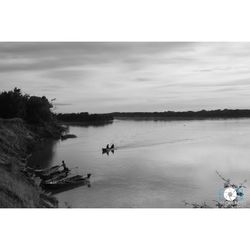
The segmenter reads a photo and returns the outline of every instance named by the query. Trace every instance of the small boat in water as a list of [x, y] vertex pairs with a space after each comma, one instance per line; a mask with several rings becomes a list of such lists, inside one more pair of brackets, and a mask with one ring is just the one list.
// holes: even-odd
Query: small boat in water
[[112, 147], [109, 147], [109, 143], [106, 147], [107, 148], [102, 148], [102, 153], [104, 154], [106, 154], [104, 153], [109, 154], [109, 152], [115, 153], [114, 152], [115, 148], [116, 149], [113, 143], [111, 146]]
[[112, 148], [102, 148], [102, 152], [103, 154], [107, 153], [108, 154], [110, 152], [114, 153], [114, 150], [116, 149]]

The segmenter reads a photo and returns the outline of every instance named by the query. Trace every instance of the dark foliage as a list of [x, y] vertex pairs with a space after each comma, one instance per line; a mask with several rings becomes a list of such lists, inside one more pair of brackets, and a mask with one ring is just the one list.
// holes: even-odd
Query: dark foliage
[[52, 104], [49, 102], [45, 96], [41, 97], [34, 96], [30, 96], [32, 97], [28, 98], [26, 107], [27, 111], [26, 120], [31, 123], [36, 123], [47, 122], [52, 120], [52, 113], [50, 109], [51, 107], [52, 109]]
[[11, 91], [5, 91], [0, 94], [0, 118], [12, 118], [16, 117], [21, 118], [29, 123], [35, 124], [40, 123], [51, 121], [53, 117], [51, 110], [52, 106], [50, 102], [44, 97], [30, 96], [22, 93], [20, 89], [16, 88]]
[[5, 91], [0, 94], [0, 117], [3, 118], [13, 118], [15, 117], [22, 118], [26, 116], [26, 103], [28, 99], [28, 96], [26, 95], [22, 95], [21, 90], [17, 88], [16, 88], [12, 91], [5, 92], [7, 91]]
[[177, 112], [173, 111], [157, 112], [126, 112], [118, 113], [120, 112], [113, 113], [111, 114], [115, 117], [134, 118], [147, 118], [158, 119], [156, 118], [163, 119], [203, 119], [212, 118], [210, 119], [217, 118], [239, 118], [250, 117], [250, 110], [246, 109], [234, 109], [236, 110], [229, 109], [219, 110], [221, 109], [217, 110], [213, 110], [209, 111], [205, 110], [197, 111], [189, 111]]
[[57, 114], [57, 119], [64, 122], [71, 122], [88, 123], [95, 123], [104, 122], [108, 122], [113, 120], [113, 116], [109, 114], [90, 114], [86, 112], [83, 112], [79, 113], [71, 113], [61, 114], [63, 113]]

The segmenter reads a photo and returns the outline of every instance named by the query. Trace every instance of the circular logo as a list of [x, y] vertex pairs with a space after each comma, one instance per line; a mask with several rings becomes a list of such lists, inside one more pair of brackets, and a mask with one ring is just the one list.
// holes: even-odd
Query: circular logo
[[224, 194], [224, 198], [228, 201], [234, 201], [237, 197], [237, 193], [235, 189], [231, 187], [229, 187], [225, 189]]

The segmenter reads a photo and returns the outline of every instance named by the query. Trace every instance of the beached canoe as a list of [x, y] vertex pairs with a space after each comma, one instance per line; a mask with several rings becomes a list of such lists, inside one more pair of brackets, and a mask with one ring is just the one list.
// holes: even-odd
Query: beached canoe
[[37, 169], [28, 167], [26, 169], [27, 171], [32, 172], [36, 174], [53, 174], [51, 173], [56, 172], [60, 170], [60, 168], [64, 169], [63, 168], [61, 165], [57, 165], [55, 166], [41, 169]]
[[57, 181], [61, 180], [65, 178], [69, 175], [70, 171], [71, 170], [62, 170], [64, 171], [59, 171], [52, 174], [51, 175], [39, 176], [42, 180], [48, 182]]
[[82, 177], [81, 175], [77, 175], [72, 177], [68, 177], [64, 179], [57, 181], [46, 182], [42, 183], [42, 188], [43, 188], [47, 191], [49, 191], [53, 193], [53, 194], [63, 192], [68, 190], [73, 189], [80, 186], [86, 185], [90, 185], [90, 178], [91, 174], [87, 174], [89, 175], [86, 177]]

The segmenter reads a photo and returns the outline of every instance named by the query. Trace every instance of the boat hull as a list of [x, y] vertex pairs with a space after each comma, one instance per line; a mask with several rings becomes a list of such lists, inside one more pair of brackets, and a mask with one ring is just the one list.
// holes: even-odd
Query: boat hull
[[107, 153], [108, 154], [110, 152], [114, 153], [114, 150], [116, 149], [112, 148], [108, 148], [110, 149], [104, 148], [102, 148], [102, 152], [103, 154]]
[[84, 177], [78, 175], [76, 176], [70, 177], [60, 181], [52, 182], [50, 183], [46, 182], [42, 184], [42, 188], [52, 193], [53, 194], [59, 193], [73, 189], [77, 187], [83, 186], [86, 185], [90, 186], [90, 181], [89, 177], [82, 178]]
[[67, 191], [81, 186], [88, 185], [88, 186], [90, 185], [90, 181], [88, 180], [82, 180], [73, 183], [49, 184], [43, 184], [42, 186], [46, 191], [50, 191], [53, 194], [55, 194]]

